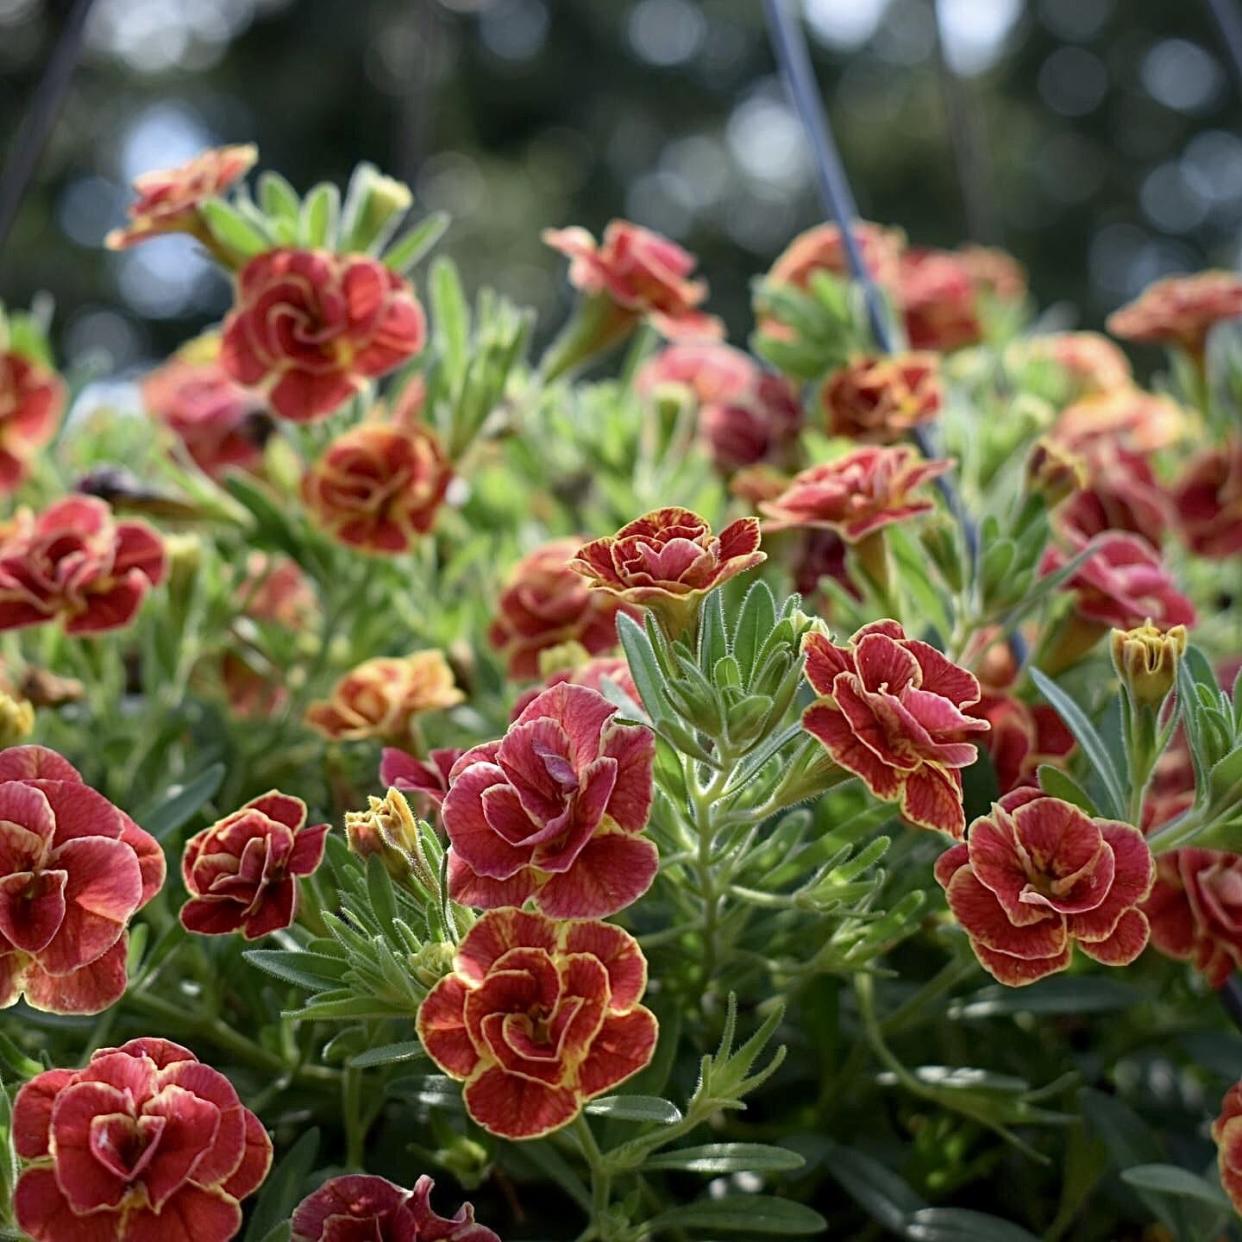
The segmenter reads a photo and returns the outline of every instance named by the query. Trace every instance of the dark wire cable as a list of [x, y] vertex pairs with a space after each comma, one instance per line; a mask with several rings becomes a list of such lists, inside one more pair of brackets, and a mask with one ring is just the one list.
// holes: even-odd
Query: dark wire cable
[[74, 0], [40, 80], [32, 95], [30, 105], [0, 176], [0, 256], [7, 241], [24, 196], [60, 111], [81, 53], [87, 20], [94, 0]]
[[1220, 33], [1237, 88], [1242, 94], [1242, 15], [1237, 6], [1235, 0], [1206, 0], [1208, 8]]

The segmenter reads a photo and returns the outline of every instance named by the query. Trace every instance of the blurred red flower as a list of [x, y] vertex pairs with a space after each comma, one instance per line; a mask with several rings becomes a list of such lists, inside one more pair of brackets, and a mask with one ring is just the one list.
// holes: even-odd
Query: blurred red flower
[[1105, 324], [1113, 335], [1132, 341], [1180, 346], [1194, 357], [1201, 358], [1205, 350], [1208, 333], [1218, 322], [1242, 316], [1242, 277], [1234, 272], [1211, 270], [1190, 275], [1174, 276], [1155, 281], [1133, 301], [1113, 312]]
[[[809, 289], [812, 274], [821, 271], [837, 277], [850, 277], [850, 270], [840, 227], [825, 223], [800, 233], [779, 256], [765, 277], [766, 282], [781, 285], [790, 285], [801, 290]], [[905, 242], [904, 236], [899, 230], [859, 220], [852, 230], [865, 266], [872, 279], [882, 286], [891, 288], [897, 285], [900, 259]]]
[[570, 642], [577, 642], [592, 656], [608, 651], [617, 645], [616, 620], [619, 611], [634, 615], [638, 611], [589, 588], [571, 565], [580, 541], [571, 538], [552, 541], [530, 552], [513, 568], [499, 598], [496, 613], [487, 633], [490, 644], [506, 658], [508, 675], [519, 680], [538, 677], [540, 652]]
[[1242, 855], [1195, 848], [1182, 848], [1157, 857], [1155, 886], [1142, 908], [1150, 923], [1152, 944], [1162, 953], [1177, 960], [1191, 961], [1213, 988], [1222, 988], [1234, 970], [1242, 967]]
[[980, 964], [1004, 985], [1021, 986], [1068, 968], [1075, 941], [1093, 959], [1107, 965], [1124, 966], [1140, 955], [1148, 941], [1148, 922], [1140, 907], [1151, 889], [1156, 867], [1141, 832], [1128, 824], [1091, 817], [1073, 805], [1024, 787], [1005, 795], [988, 816], [973, 821], [966, 841], [950, 848], [937, 861], [934, 874], [946, 893], [950, 910], [966, 932]]
[[21, 509], [0, 540], [0, 631], [61, 619], [67, 634], [85, 634], [123, 627], [133, 619], [149, 587], [160, 584], [166, 573], [164, 545], [153, 529], [141, 521], [115, 521], [108, 503], [93, 497], [75, 495], [56, 502], [36, 517]]
[[453, 474], [434, 434], [425, 427], [368, 422], [348, 430], [331, 442], [302, 480], [302, 498], [315, 521], [343, 544], [376, 553], [401, 554], [432, 526]]
[[329, 824], [307, 825], [307, 806], [302, 800], [272, 790], [196, 834], [186, 844], [182, 859], [182, 876], [190, 898], [180, 910], [181, 924], [189, 931], [207, 936], [239, 932], [249, 941], [292, 925], [297, 913], [297, 878], [311, 875], [322, 861]]
[[1019, 787], [1035, 786], [1037, 770], [1043, 763], [1056, 765], [1073, 751], [1075, 743], [1072, 734], [1053, 708], [1045, 704], [1031, 704], [1008, 694], [986, 693], [966, 712], [990, 723], [990, 731], [982, 738], [982, 745], [989, 752], [1001, 794]]
[[578, 1115], [584, 1103], [616, 1086], [651, 1062], [658, 1032], [655, 1016], [639, 1003], [646, 984], [646, 962], [635, 939], [614, 925], [588, 921], [560, 921], [510, 908], [486, 913], [460, 943], [452, 973], [441, 980], [422, 1002], [417, 1019], [418, 1035], [429, 1056], [450, 1076], [465, 1082], [464, 1100], [471, 1117], [487, 1131], [509, 1139], [532, 1139], [562, 1127]]
[[63, 414], [66, 400], [65, 386], [58, 376], [34, 360], [13, 352], [0, 352], [0, 495], [14, 491], [27, 477], [33, 458], [54, 436]]
[[433, 748], [426, 759], [420, 759], [416, 756], [396, 747], [386, 747], [382, 750], [379, 777], [382, 785], [414, 795], [416, 807], [424, 814], [441, 806], [448, 791], [451, 770], [466, 750], [458, 747]]
[[408, 737], [413, 718], [424, 712], [447, 709], [463, 701], [464, 695], [456, 685], [452, 669], [440, 650], [431, 649], [400, 657], [378, 657], [363, 662], [339, 679], [328, 698], [309, 705], [305, 720], [321, 734], [334, 740], [400, 740]]
[[835, 531], [845, 541], [853, 544], [885, 526], [933, 510], [932, 499], [917, 494], [921, 485], [953, 468], [950, 460], [925, 461], [914, 449], [904, 446], [865, 446], [832, 461], [813, 466], [797, 475], [781, 495], [758, 506], [767, 519], [765, 529], [772, 531], [794, 528], [821, 528]]
[[1173, 497], [1182, 536], [1186, 543], [1197, 555], [1214, 559], [1224, 559], [1242, 551], [1242, 444], [1236, 442], [1227, 447], [1210, 449], [1194, 459], [1176, 483]]
[[230, 377], [217, 360], [192, 361], [176, 356], [146, 375], [141, 388], [145, 408], [172, 431], [196, 465], [209, 476], [218, 477], [230, 468], [253, 470], [261, 464], [270, 423], [262, 401]]
[[903, 252], [899, 261], [897, 300], [904, 318], [907, 339], [913, 349], [947, 351], [978, 343], [982, 338], [982, 325], [979, 318], [977, 288], [968, 266], [957, 253], [925, 248], [913, 248]]
[[1093, 536], [1110, 532], [1129, 532], [1142, 536], [1153, 548], [1159, 548], [1173, 519], [1172, 506], [1167, 493], [1155, 476], [1146, 457], [1122, 448], [1105, 448], [1102, 442], [1090, 446], [1082, 458], [1087, 474], [1086, 486], [1076, 492], [1057, 512], [1055, 521], [1059, 529], [1074, 542], [1084, 543]]
[[902, 438], [914, 427], [933, 419], [942, 407], [943, 396], [939, 379], [939, 360], [933, 352], [899, 354], [891, 357], [858, 357], [828, 376], [820, 390], [819, 399], [825, 413], [828, 433], [868, 443], [889, 444]]
[[294, 1209], [291, 1222], [292, 1242], [500, 1242], [496, 1233], [475, 1222], [472, 1205], [465, 1203], [452, 1219], [443, 1218], [431, 1209], [429, 1199], [435, 1183], [428, 1175], [420, 1176], [413, 1189], [408, 1191], [380, 1177], [368, 1175], [343, 1175], [328, 1180]]
[[238, 274], [235, 304], [223, 327], [221, 362], [227, 372], [240, 383], [263, 390], [274, 413], [295, 422], [308, 422], [328, 415], [357, 393], [368, 380], [384, 375], [422, 350], [426, 333], [425, 314], [409, 284], [377, 260], [360, 255], [340, 256], [323, 251], [278, 249], [255, 256]]
[[685, 508], [665, 507], [641, 516], [620, 529], [615, 535], [594, 540], [580, 547], [571, 564], [593, 587], [611, 593], [627, 603], [649, 607], [657, 611], [674, 634], [683, 629], [703, 595], [767, 559], [760, 549], [760, 529], [758, 518], [740, 518], [724, 527], [716, 536], [703, 518]]
[[[1176, 625], [1193, 626], [1196, 616], [1193, 605], [1178, 589], [1157, 553], [1139, 536], [1128, 533], [1105, 533], [1076, 548], [1088, 548], [1090, 553], [1063, 585], [1065, 590], [1073, 592], [1077, 616], [1101, 627], [1133, 629], [1149, 619], [1164, 630]], [[1051, 547], [1045, 552], [1040, 573], [1046, 575], [1056, 572], [1071, 559], [1060, 548]]]
[[1169, 397], [1149, 393], [1135, 387], [1118, 387], [1108, 392], [1082, 398], [1061, 410], [1050, 434], [1073, 453], [1086, 454], [1099, 447], [1107, 451], [1116, 449], [1145, 454], [1174, 445], [1186, 435], [1189, 423], [1185, 410]]
[[84, 783], [77, 770], [57, 753], [40, 746], [19, 746], [0, 751], [0, 1007], [7, 1007], [23, 996], [35, 1008], [60, 1013], [97, 1013], [116, 1002], [126, 989], [127, 922], [161, 889], [165, 876], [164, 856], [157, 842], [107, 799]]
[[181, 1046], [159, 1038], [144, 1038], [96, 1051], [82, 1070], [52, 1069], [35, 1076], [17, 1093], [13, 1113], [13, 1143], [23, 1168], [13, 1199], [19, 1226], [37, 1242], [229, 1242], [242, 1228], [241, 1201], [261, 1185], [271, 1164], [272, 1144], [258, 1117], [243, 1105], [229, 1080]]
[[593, 689], [562, 683], [542, 692], [529, 704], [500, 740], [469, 749], [454, 765], [440, 815], [450, 843], [449, 888], [454, 901], [483, 908], [521, 904], [531, 898], [544, 913], [555, 918], [606, 917], [632, 903], [648, 889], [658, 869], [658, 850], [641, 834], [650, 814], [653, 795], [654, 736], [646, 727], [616, 723], [616, 708]]
[[129, 223], [125, 228], [111, 230], [105, 238], [105, 245], [111, 249], [127, 248], [151, 237], [172, 232], [198, 233], [201, 229], [199, 207], [207, 199], [219, 197], [254, 166], [258, 156], [257, 147], [247, 144], [208, 149], [177, 168], [147, 172], [135, 179], [133, 186], [138, 198], [128, 209]]
[[812, 631], [804, 642], [807, 680], [820, 698], [803, 713], [803, 727], [818, 739], [838, 765], [860, 777], [871, 792], [884, 801], [900, 801], [902, 813], [909, 822], [961, 837], [965, 829], [960, 771], [978, 757], [971, 735], [988, 733], [988, 722], [968, 714], [981, 696], [977, 679], [927, 643], [908, 638], [900, 624], [890, 619], [869, 623], [854, 634], [848, 646], [835, 646], [826, 635]]
[[1066, 385], [1065, 399], [1072, 402], [1088, 397], [1133, 387], [1133, 376], [1129, 360], [1121, 349], [1104, 335], [1093, 332], [1059, 332], [1023, 337], [1010, 348], [1019, 360], [1028, 362], [1045, 361], [1056, 367], [1063, 375]]
[[542, 235], [544, 242], [570, 259], [569, 282], [588, 295], [606, 297], [616, 308], [635, 317], [643, 317], [668, 338], [719, 337], [724, 332], [720, 321], [698, 309], [708, 296], [706, 282], [689, 278], [697, 262], [694, 256], [675, 243], [657, 233], [624, 220], [612, 220], [607, 226], [600, 244], [582, 227], [545, 230]]
[[1242, 1082], [1230, 1087], [1222, 1102], [1221, 1110], [1212, 1127], [1212, 1137], [1218, 1148], [1218, 1167], [1222, 1186], [1237, 1212], [1242, 1213]]

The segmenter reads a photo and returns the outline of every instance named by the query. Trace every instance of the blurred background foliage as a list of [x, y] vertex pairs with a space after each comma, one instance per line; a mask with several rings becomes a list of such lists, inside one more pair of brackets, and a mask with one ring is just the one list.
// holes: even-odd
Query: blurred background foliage
[[[821, 218], [808, 151], [776, 76], [757, 0], [96, 0], [83, 57], [59, 123], [0, 263], [0, 292], [17, 307], [45, 289], [56, 300], [60, 358], [98, 373], [134, 373], [221, 314], [228, 294], [217, 271], [181, 236], [108, 255], [99, 241], [121, 219], [131, 177], [220, 142], [258, 141], [263, 166], [280, 168], [300, 188], [322, 178], [341, 182], [361, 157], [410, 182], [423, 209], [447, 209], [455, 221], [445, 242], [471, 286], [486, 282], [540, 311], [547, 332], [566, 296], [562, 262], [539, 243], [541, 227], [580, 222], [595, 231], [620, 214], [677, 237], [701, 256], [717, 309], [740, 341], [749, 328], [748, 285], [794, 233]], [[1031, 269], [1034, 297], [1064, 324], [1098, 325], [1105, 313], [1163, 272], [1237, 263], [1242, 184], [1239, 99], [1205, 3], [1186, 0], [804, 0], [803, 7], [828, 104], [864, 215], [902, 225], [915, 243], [950, 245], [967, 238], [1004, 245]], [[68, 4], [63, 0], [0, 0], [0, 150], [7, 150]], [[968, 166], [964, 195], [954, 148]]]

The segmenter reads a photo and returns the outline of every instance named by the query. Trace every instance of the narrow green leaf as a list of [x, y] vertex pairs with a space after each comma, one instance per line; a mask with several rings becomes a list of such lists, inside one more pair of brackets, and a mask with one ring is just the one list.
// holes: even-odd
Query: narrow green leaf
[[1121, 1172], [1121, 1177], [1124, 1182], [1139, 1189], [1165, 1195], [1196, 1200], [1223, 1211], [1229, 1211], [1230, 1203], [1219, 1186], [1179, 1166], [1159, 1163], [1151, 1163], [1132, 1167]]
[[286, 950], [246, 950], [243, 954], [244, 959], [252, 965], [270, 975], [281, 980], [314, 992], [338, 986], [348, 967], [346, 962], [338, 957], [331, 957], [314, 953]]
[[1037, 1236], [1018, 1226], [995, 1216], [966, 1209], [929, 1207], [913, 1213], [904, 1230], [904, 1236], [914, 1242], [1040, 1242]]
[[1038, 766], [1037, 777], [1041, 788], [1045, 793], [1077, 806], [1092, 816], [1097, 816], [1099, 812], [1090, 796], [1074, 779], [1061, 769], [1048, 764]]
[[226, 769], [224, 763], [215, 763], [206, 768], [186, 785], [178, 787], [148, 813], [138, 816], [139, 823], [158, 840], [166, 838], [183, 826], [216, 794], [223, 781]]
[[278, 172], [269, 170], [263, 172], [258, 179], [257, 184], [259, 203], [264, 213], [276, 219], [295, 221], [299, 218], [300, 203], [298, 195], [290, 183]]
[[403, 275], [411, 271], [438, 242], [449, 226], [450, 218], [445, 212], [435, 212], [397, 238], [383, 255], [383, 263], [391, 270]]
[[755, 582], [746, 593], [732, 638], [731, 652], [739, 664], [745, 684], [749, 685], [754, 672], [756, 656], [774, 627], [776, 619], [775, 601], [768, 585], [761, 580]]
[[199, 205], [199, 211], [213, 237], [227, 248], [238, 253], [242, 258], [249, 258], [271, 248], [271, 241], [259, 227], [249, 221], [235, 209], [221, 199], [207, 199]]
[[288, 1220], [294, 1208], [303, 1196], [304, 1184], [314, 1166], [319, 1146], [319, 1130], [312, 1128], [303, 1134], [274, 1167], [265, 1182], [256, 1202], [243, 1242], [264, 1242]]
[[309, 192], [302, 206], [300, 218], [300, 234], [304, 245], [311, 248], [331, 247], [335, 245], [340, 211], [340, 193], [335, 185], [325, 182], [317, 185]]
[[645, 1162], [644, 1169], [683, 1170], [712, 1176], [742, 1171], [763, 1172], [791, 1171], [803, 1167], [806, 1159], [798, 1153], [785, 1148], [763, 1144], [738, 1142], [734, 1143], [715, 1143], [655, 1154]]
[[659, 1097], [634, 1095], [618, 1095], [598, 1098], [587, 1104], [584, 1110], [588, 1114], [616, 1120], [671, 1125], [682, 1120], [682, 1113], [674, 1104]]
[[347, 1063], [351, 1068], [360, 1069], [427, 1058], [419, 1040], [410, 1040], [368, 1049], [351, 1057]]
[[662, 691], [663, 676], [650, 641], [644, 629], [627, 614], [619, 614], [617, 618], [617, 632], [633, 679], [643, 705], [653, 720], [659, 720], [665, 714]]
[[1102, 808], [1108, 818], [1124, 819], [1127, 800], [1124, 796], [1122, 782], [1104, 742], [1081, 708], [1064, 690], [1038, 669], [1030, 668], [1030, 675], [1039, 690], [1060, 715], [1073, 734], [1102, 782], [1109, 804]]
[[825, 1218], [809, 1207], [792, 1201], [765, 1195], [727, 1195], [720, 1198], [675, 1207], [660, 1214], [647, 1223], [652, 1234], [694, 1228], [746, 1233], [753, 1237], [810, 1235], [823, 1232], [828, 1227]]
[[827, 1171], [872, 1218], [893, 1233], [902, 1233], [909, 1217], [928, 1206], [904, 1181], [885, 1165], [852, 1147], [848, 1148], [832, 1144], [826, 1164]]

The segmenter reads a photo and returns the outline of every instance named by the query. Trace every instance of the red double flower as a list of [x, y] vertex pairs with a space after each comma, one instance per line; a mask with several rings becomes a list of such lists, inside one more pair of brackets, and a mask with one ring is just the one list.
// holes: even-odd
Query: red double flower
[[597, 539], [579, 548], [571, 564], [592, 586], [612, 594], [627, 603], [653, 608], [673, 632], [678, 634], [692, 617], [702, 595], [767, 559], [760, 549], [760, 521], [752, 517], [737, 519], [716, 534], [702, 517], [684, 508], [668, 507], [650, 512], [621, 528], [615, 535]]
[[1175, 959], [1191, 962], [1213, 988], [1222, 988], [1234, 970], [1242, 967], [1242, 855], [1188, 847], [1159, 856], [1154, 887], [1142, 908], [1150, 923], [1152, 945], [1164, 954]]
[[100, 632], [121, 627], [133, 619], [149, 588], [162, 582], [167, 567], [163, 543], [152, 528], [140, 521], [115, 521], [108, 503], [93, 497], [73, 495], [54, 504], [35, 517], [23, 509], [0, 541], [0, 631], [61, 619], [67, 634]]
[[540, 652], [570, 642], [577, 642], [592, 656], [608, 651], [617, 646], [616, 619], [619, 611], [636, 612], [604, 594], [590, 589], [572, 564], [579, 540], [561, 539], [547, 543], [528, 554], [512, 569], [498, 600], [496, 613], [488, 629], [488, 642], [506, 658], [509, 677], [527, 679], [538, 677]]
[[1242, 1215], [1242, 1083], [1237, 1083], [1229, 1089], [1222, 1101], [1221, 1110], [1212, 1127], [1212, 1137], [1217, 1146], [1218, 1168], [1222, 1186], [1237, 1212]]
[[34, 1077], [18, 1092], [13, 1109], [13, 1144], [23, 1167], [13, 1199], [18, 1224], [36, 1242], [228, 1242], [241, 1230], [242, 1212], [239, 1203], [263, 1182], [271, 1162], [272, 1144], [258, 1117], [243, 1105], [229, 1080], [179, 1045], [157, 1038], [145, 1038], [95, 1052], [83, 1070], [51, 1069]]
[[295, 1207], [291, 1220], [292, 1242], [501, 1242], [494, 1232], [475, 1221], [472, 1205], [464, 1204], [453, 1218], [443, 1218], [430, 1207], [430, 1195], [435, 1183], [428, 1175], [420, 1176], [412, 1190], [406, 1190], [380, 1177], [368, 1175], [344, 1175], [330, 1179]]
[[820, 390], [820, 400], [830, 434], [870, 443], [889, 444], [902, 438], [913, 428], [934, 418], [940, 410], [943, 402], [937, 355], [929, 352], [912, 352], [889, 357], [858, 357], [828, 376]]
[[935, 876], [946, 892], [950, 910], [966, 932], [978, 960], [998, 981], [1010, 986], [1022, 986], [1069, 967], [1074, 942], [1090, 957], [1106, 965], [1124, 966], [1140, 955], [1148, 941], [1149, 924], [1140, 907], [1152, 888], [1156, 868], [1142, 832], [1128, 824], [1091, 817], [1073, 805], [1025, 787], [1005, 795], [989, 814], [972, 822], [966, 842], [953, 846], [936, 861]]
[[59, 377], [36, 361], [15, 352], [0, 352], [0, 493], [11, 493], [26, 479], [34, 457], [54, 436], [65, 408], [65, 387]]
[[131, 917], [159, 892], [165, 877], [164, 856], [157, 842], [107, 799], [84, 783], [76, 769], [58, 753], [39, 746], [21, 746], [0, 751], [0, 1007], [11, 1005], [22, 995], [32, 1007], [59, 1013], [97, 1013], [117, 1001], [126, 988], [127, 925]]
[[[810, 287], [812, 275], [817, 271], [848, 278], [851, 274], [842, 232], [836, 224], [821, 224], [799, 234], [776, 260], [765, 279], [773, 284], [788, 285], [804, 290]], [[905, 242], [904, 235], [898, 230], [863, 221], [854, 223], [852, 231], [868, 274], [880, 285], [891, 288], [897, 285], [900, 258]]]
[[359, 255], [342, 256], [323, 251], [280, 249], [261, 254], [250, 260], [238, 274], [235, 304], [224, 324], [220, 359], [227, 372], [241, 384], [262, 389], [275, 413], [294, 422], [308, 422], [328, 415], [359, 391], [367, 381], [386, 374], [422, 350], [426, 335], [425, 316], [410, 284], [377, 260]]
[[132, 183], [138, 199], [128, 208], [129, 222], [125, 228], [112, 230], [104, 239], [109, 249], [123, 249], [158, 235], [175, 232], [202, 233], [202, 224], [199, 209], [204, 201], [220, 196], [252, 168], [258, 157], [256, 146], [245, 144], [209, 149], [176, 168], [146, 172]]
[[1036, 785], [1038, 768], [1046, 763], [1057, 764], [1072, 752], [1075, 744], [1073, 736], [1053, 707], [1045, 704], [1030, 704], [1012, 695], [1003, 693], [986, 693], [968, 710], [969, 714], [989, 722], [990, 730], [981, 741], [992, 762], [1000, 792], [1005, 793], [1019, 787]]
[[723, 333], [720, 322], [700, 309], [708, 294], [706, 282], [690, 278], [697, 261], [693, 255], [664, 236], [622, 219], [609, 222], [599, 243], [582, 227], [545, 230], [542, 235], [544, 242], [570, 259], [569, 280], [581, 292], [607, 299], [617, 311], [636, 320], [643, 316], [666, 337], [718, 337]]
[[526, 707], [501, 740], [471, 748], [454, 765], [440, 815], [450, 843], [449, 890], [456, 902], [486, 908], [521, 904], [531, 897], [544, 913], [556, 918], [605, 917], [632, 903], [649, 888], [659, 866], [655, 844], [641, 836], [650, 813], [653, 795], [654, 737], [648, 728], [616, 722], [617, 709], [593, 689], [562, 683], [542, 692]]
[[958, 666], [929, 644], [908, 637], [897, 621], [881, 620], [863, 627], [853, 635], [848, 646], [836, 646], [824, 633], [810, 632], [804, 642], [807, 679], [820, 698], [803, 713], [803, 727], [818, 739], [838, 765], [860, 777], [877, 798], [900, 803], [903, 816], [912, 823], [961, 837], [965, 828], [960, 770], [974, 762], [978, 754], [972, 736], [988, 732], [988, 722], [968, 714], [980, 698], [980, 685], [972, 673]]
[[1195, 358], [1201, 358], [1205, 350], [1208, 333], [1217, 322], [1242, 316], [1242, 277], [1233, 272], [1210, 270], [1194, 274], [1169, 277], [1153, 282], [1133, 301], [1113, 312], [1105, 325], [1112, 334], [1131, 341], [1179, 346]]
[[969, 267], [957, 253], [933, 249], [919, 248], [904, 251], [899, 262], [897, 299], [903, 314], [907, 338], [915, 350], [949, 351], [981, 341], [983, 330], [978, 311], [978, 292]]
[[452, 470], [434, 434], [422, 425], [366, 422], [333, 439], [302, 480], [302, 498], [315, 521], [342, 543], [372, 553], [401, 554], [431, 529], [452, 477]]
[[953, 468], [951, 460], [924, 461], [915, 450], [905, 446], [866, 446], [830, 462], [819, 464], [799, 473], [779, 496], [758, 506], [767, 519], [765, 528], [772, 531], [801, 528], [833, 530], [848, 543], [856, 543], [883, 527], [933, 510], [934, 502], [920, 490], [924, 484]]
[[452, 973], [441, 980], [421, 1003], [416, 1028], [426, 1052], [446, 1074], [465, 1083], [464, 1100], [471, 1117], [488, 1132], [510, 1139], [534, 1139], [572, 1122], [587, 1101], [611, 1089], [650, 1063], [659, 1030], [654, 1015], [639, 1003], [646, 984], [647, 964], [634, 937], [612, 925], [590, 921], [557, 921], [511, 908], [486, 913], [461, 942]]
[[186, 844], [182, 859], [182, 877], [190, 897], [180, 911], [181, 924], [189, 931], [207, 936], [240, 932], [248, 941], [292, 925], [297, 913], [297, 878], [311, 875], [322, 861], [329, 824], [308, 825], [307, 804], [297, 798], [272, 790], [195, 835]]
[[1197, 555], [1213, 559], [1224, 559], [1242, 552], [1242, 444], [1235, 443], [1227, 447], [1208, 450], [1193, 460], [1176, 484], [1173, 499], [1182, 536], [1187, 544]]

